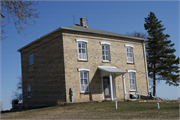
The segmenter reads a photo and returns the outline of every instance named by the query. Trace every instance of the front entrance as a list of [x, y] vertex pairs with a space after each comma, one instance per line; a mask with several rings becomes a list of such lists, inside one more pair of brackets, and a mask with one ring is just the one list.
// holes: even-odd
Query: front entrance
[[[125, 83], [124, 74], [128, 72], [124, 71], [112, 66], [98, 66], [98, 67], [100, 70], [100, 74], [102, 86], [101, 89], [102, 87], [102, 96], [104, 100], [107, 100], [107, 98], [110, 99], [108, 98], [112, 99], [110, 100], [117, 99], [116, 92], [116, 77], [122, 75], [123, 75], [122, 79], [123, 81], [123, 85], [124, 87], [125, 85]], [[124, 95], [126, 99], [126, 91], [125, 87], [124, 88]], [[119, 84], [117, 87], [119, 88]]]
[[103, 77], [103, 84], [104, 96], [105, 100], [107, 98], [111, 98], [110, 87], [109, 77]]

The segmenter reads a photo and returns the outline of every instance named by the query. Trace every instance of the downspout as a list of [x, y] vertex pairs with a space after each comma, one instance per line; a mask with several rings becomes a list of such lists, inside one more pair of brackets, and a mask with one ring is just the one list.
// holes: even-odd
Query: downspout
[[125, 81], [125, 77], [123, 73], [122, 78], [123, 82], [124, 94], [124, 99], [126, 102], [126, 90]]
[[145, 46], [145, 42], [144, 40], [143, 44], [144, 58], [145, 67], [146, 75], [147, 85], [148, 95], [150, 95], [149, 82], [148, 74], [147, 67], [146, 54]]

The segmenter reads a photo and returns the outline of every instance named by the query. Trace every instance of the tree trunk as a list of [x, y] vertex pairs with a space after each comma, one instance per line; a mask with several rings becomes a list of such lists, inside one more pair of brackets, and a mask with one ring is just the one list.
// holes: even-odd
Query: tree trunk
[[154, 71], [153, 78], [153, 96], [155, 96], [156, 90], [156, 83], [155, 78], [156, 80], [155, 76], [155, 72]]
[[[155, 96], [156, 92], [156, 72], [157, 71], [153, 70], [153, 96]], [[156, 66], [155, 65], [156, 63], [154, 61], [154, 69]]]

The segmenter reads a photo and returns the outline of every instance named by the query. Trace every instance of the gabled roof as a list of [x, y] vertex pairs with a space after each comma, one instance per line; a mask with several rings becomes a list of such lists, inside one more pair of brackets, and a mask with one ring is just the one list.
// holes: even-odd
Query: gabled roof
[[147, 41], [148, 39], [141, 38], [137, 37], [129, 36], [116, 33], [105, 31], [97, 29], [87, 27], [78, 25], [72, 25], [74, 26], [69, 26], [61, 27], [41, 37], [30, 43], [23, 47], [17, 50], [19, 51], [19, 52], [23, 49], [31, 45], [36, 42], [37, 42], [43, 38], [44, 38], [51, 34], [60, 30], [67, 30], [76, 31], [90, 33], [105, 35], [113, 36], [117, 37], [126, 38], [138, 40], [143, 41]]

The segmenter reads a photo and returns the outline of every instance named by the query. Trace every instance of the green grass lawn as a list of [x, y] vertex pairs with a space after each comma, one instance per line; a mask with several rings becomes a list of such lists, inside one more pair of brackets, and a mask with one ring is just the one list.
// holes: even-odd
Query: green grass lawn
[[156, 102], [141, 102], [136, 101], [132, 102], [118, 102], [118, 108], [119, 109], [115, 110], [114, 102], [105, 102], [95, 103], [81, 104], [77, 104], [59, 107], [54, 106], [52, 107], [41, 108], [18, 112], [2, 113], [1, 116], [2, 119], [53, 119], [179, 119], [179, 103], [177, 102], [165, 102], [159, 103], [160, 105], [160, 109], [157, 109], [156, 104]]

